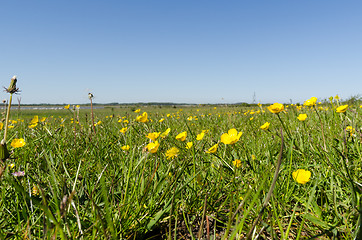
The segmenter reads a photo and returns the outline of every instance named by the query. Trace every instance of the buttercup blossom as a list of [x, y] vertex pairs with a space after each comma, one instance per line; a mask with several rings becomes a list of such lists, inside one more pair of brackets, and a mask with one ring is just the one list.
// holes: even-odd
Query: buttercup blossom
[[268, 130], [269, 129], [270, 123], [269, 122], [265, 122], [260, 128], [263, 130]]
[[64, 109], [69, 109], [70, 105], [69, 104], [65, 106], [64, 105]]
[[200, 134], [197, 134], [196, 140], [200, 141], [201, 140], [202, 140], [205, 134], [205, 132], [201, 132]]
[[121, 129], [120, 132], [124, 134], [127, 130], [127, 127], [125, 127]]
[[0, 130], [2, 130], [4, 125], [1, 121], [0, 124]]
[[218, 147], [218, 143], [214, 145], [205, 152], [207, 153], [215, 153], [216, 152]]
[[355, 128], [354, 128], [351, 126], [347, 126], [345, 130], [346, 130], [346, 133], [347, 131], [350, 135], [351, 137], [355, 132]]
[[156, 153], [158, 149], [159, 145], [158, 141], [154, 141], [156, 142], [150, 142], [146, 147], [150, 153]]
[[11, 143], [11, 146], [15, 148], [19, 148], [24, 146], [26, 143], [24, 139], [22, 138], [18, 139], [13, 139]]
[[138, 113], [140, 112], [140, 109], [137, 109], [133, 112]]
[[146, 135], [146, 137], [152, 140], [153, 141], [154, 141], [158, 138], [161, 133], [159, 132], [154, 132], [152, 133], [148, 133], [150, 134]]
[[279, 103], [273, 103], [275, 104], [268, 106], [270, 107], [267, 107], [269, 111], [276, 114], [281, 112], [284, 111], [284, 105]]
[[307, 114], [298, 114], [300, 115], [296, 118], [300, 121], [305, 121], [307, 117]]
[[35, 128], [33, 127], [37, 126], [38, 122], [39, 122], [39, 118], [38, 115], [35, 115], [29, 124], [29, 128]]
[[168, 160], [169, 159], [171, 158], [172, 159], [178, 155], [179, 151], [179, 149], [175, 147], [170, 148], [172, 149], [167, 150], [166, 154], [165, 154]]
[[237, 142], [240, 138], [242, 134], [242, 132], [240, 132], [238, 133], [236, 129], [231, 129], [226, 133], [222, 134], [221, 138], [221, 142], [225, 144], [233, 144]]
[[182, 132], [176, 136], [176, 139], [180, 141], [185, 141], [187, 136], [187, 132], [185, 131], [183, 132]]
[[122, 150], [127, 151], [131, 148], [130, 147], [129, 145], [125, 145], [121, 147]]
[[136, 121], [139, 122], [143, 122], [144, 123], [148, 122], [148, 116], [147, 112], [143, 112], [143, 114], [139, 116], [136, 117]]
[[348, 105], [342, 105], [338, 107], [337, 106], [336, 112], [339, 113], [343, 113], [347, 111], [348, 107]]
[[311, 173], [310, 171], [302, 169], [298, 169], [298, 170], [292, 173], [292, 176], [295, 181], [301, 184], [305, 184], [306, 183], [309, 181], [310, 181]]
[[188, 142], [186, 145], [186, 149], [190, 149], [193, 145], [193, 142]]
[[237, 159], [233, 161], [233, 165], [237, 168], [241, 167], [242, 165], [240, 160]]
[[311, 97], [311, 98], [305, 101], [303, 105], [306, 106], [315, 106], [317, 101], [317, 98], [315, 97]]
[[168, 128], [167, 130], [160, 134], [160, 137], [164, 139], [169, 133], [171, 130], [171, 128]]

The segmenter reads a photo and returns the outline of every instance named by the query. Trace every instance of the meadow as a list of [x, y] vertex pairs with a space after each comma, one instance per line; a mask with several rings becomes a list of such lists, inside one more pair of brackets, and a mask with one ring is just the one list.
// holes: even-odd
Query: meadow
[[241, 106], [206, 105], [165, 107], [147, 106], [115, 106], [92, 110], [69, 105], [60, 110], [11, 110], [8, 120], [0, 124], [2, 133], [7, 131], [2, 151], [7, 147], [9, 155], [1, 159], [0, 196], [0, 239], [356, 239], [361, 238], [362, 212], [362, 166], [361, 101], [343, 102], [336, 96], [321, 102], [314, 98], [308, 99], [300, 105], [284, 104]]

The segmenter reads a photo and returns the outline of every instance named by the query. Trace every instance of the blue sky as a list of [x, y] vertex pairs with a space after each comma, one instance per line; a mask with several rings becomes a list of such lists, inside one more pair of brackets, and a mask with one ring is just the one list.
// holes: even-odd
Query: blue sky
[[[0, 6], [0, 85], [7, 86], [12, 75], [18, 75], [18, 86], [22, 91], [20, 95], [22, 103], [88, 103], [87, 94], [91, 91], [95, 96], [95, 102], [101, 103], [114, 102], [126, 103], [133, 102], [221, 103], [252, 102], [254, 93], [258, 102], [266, 103], [279, 102], [301, 102], [313, 96], [323, 99], [338, 93], [342, 99], [361, 93], [362, 81], [362, 1], [319, 0], [295, 1], [285, 0], [261, 1], [213, 1], [209, 0], [157, 1], [94, 1], [90, 0], [65, 1], [40, 1], [1, 1]], [[3, 100], [8, 97], [3, 91], [0, 96]]]

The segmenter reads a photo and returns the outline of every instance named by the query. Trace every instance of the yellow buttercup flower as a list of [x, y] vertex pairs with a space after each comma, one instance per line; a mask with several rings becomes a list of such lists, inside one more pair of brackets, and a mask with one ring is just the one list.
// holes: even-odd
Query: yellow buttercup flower
[[269, 111], [276, 114], [281, 112], [284, 111], [284, 105], [279, 103], [273, 103], [275, 104], [268, 106], [270, 107], [267, 107]]
[[340, 96], [339, 98], [338, 94], [333, 98], [336, 100], [340, 100]]
[[179, 149], [175, 147], [170, 148], [172, 149], [167, 150], [165, 156], [166, 154], [167, 159], [172, 159], [178, 155], [179, 151]]
[[306, 183], [309, 181], [310, 181], [311, 173], [310, 171], [302, 169], [298, 169], [298, 170], [292, 173], [292, 176], [295, 181], [301, 184], [305, 184]]
[[39, 122], [39, 118], [38, 115], [35, 115], [31, 121], [30, 124], [34, 124]]
[[131, 148], [130, 147], [129, 145], [125, 145], [121, 147], [122, 150], [127, 151]]
[[300, 121], [305, 121], [307, 117], [307, 114], [298, 114], [300, 115], [296, 118]]
[[235, 167], [238, 168], [242, 166], [241, 161], [237, 159], [232, 162]]
[[159, 120], [160, 123], [164, 121], [166, 119], [162, 118]]
[[317, 101], [317, 98], [315, 97], [311, 97], [311, 98], [305, 101], [303, 105], [306, 106], [315, 106]]
[[337, 106], [336, 112], [339, 113], [343, 113], [347, 111], [348, 107], [348, 105], [342, 105], [338, 107]]
[[154, 141], [158, 138], [161, 133], [162, 132], [152, 132], [153, 133], [149, 133], [147, 136], [146, 134], [146, 137], [152, 140], [153, 141]]
[[124, 134], [127, 130], [127, 127], [125, 127], [121, 129], [120, 132]]
[[156, 153], [158, 149], [159, 145], [158, 141], [154, 141], [156, 142], [150, 142], [149, 145], [148, 143], [146, 147], [150, 153]]
[[69, 109], [70, 105], [69, 103], [68, 105], [64, 106], [64, 109]]
[[40, 194], [40, 191], [38, 187], [36, 186], [38, 185], [34, 185], [32, 189], [32, 195], [36, 196]]
[[183, 132], [182, 132], [176, 136], [176, 139], [180, 141], [185, 141], [187, 136], [187, 132], [185, 131]]
[[265, 122], [260, 128], [263, 130], [268, 130], [269, 129], [270, 123], [269, 122]]
[[347, 126], [345, 130], [346, 130], [346, 133], [347, 131], [350, 135], [351, 137], [355, 132], [355, 128], [354, 128], [351, 126]]
[[148, 122], [148, 116], [147, 112], [143, 112], [143, 114], [137, 117], [136, 116], [136, 121], [139, 122], [143, 122], [144, 123]]
[[138, 113], [142, 110], [138, 109], [137, 109], [133, 112]]
[[222, 134], [221, 138], [221, 142], [225, 144], [233, 144], [237, 142], [240, 138], [242, 134], [242, 132], [240, 132], [238, 133], [236, 129], [231, 129], [226, 133]]
[[2, 130], [4, 125], [1, 121], [0, 124], [0, 130]]
[[215, 153], [216, 152], [218, 147], [218, 143], [214, 145], [205, 152], [207, 153]]
[[197, 134], [196, 140], [200, 141], [201, 140], [202, 140], [205, 134], [205, 132], [201, 132], [200, 134]]
[[192, 148], [193, 144], [193, 142], [188, 142], [186, 145], [186, 149], [188, 149]]
[[168, 135], [171, 130], [171, 128], [168, 128], [167, 130], [160, 134], [161, 139], [162, 138], [165, 138], [167, 135], [168, 137]]
[[15, 148], [19, 148], [24, 146], [26, 143], [24, 139], [22, 138], [18, 138], [20, 139], [13, 139], [11, 143], [11, 146]]

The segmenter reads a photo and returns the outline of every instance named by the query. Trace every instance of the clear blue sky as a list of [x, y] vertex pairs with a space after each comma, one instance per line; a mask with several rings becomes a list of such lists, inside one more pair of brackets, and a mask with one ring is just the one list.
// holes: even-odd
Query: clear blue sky
[[[162, 1], [155, 0], [101, 1], [86, 0], [63, 1], [15, 1], [0, 2], [0, 72], [1, 86], [7, 86], [11, 77], [17, 75], [23, 103], [87, 103], [89, 90], [95, 95], [95, 102], [101, 103], [114, 102], [126, 103], [133, 102], [223, 103], [252, 102], [254, 91], [258, 102], [302, 102], [309, 97], [327, 98], [338, 93], [342, 99], [362, 93], [362, 1], [321, 0], [291, 1], [267, 0], [253, 1], [249, 0], [227, 1], [196, 0]], [[6, 93], [2, 92], [0, 98], [7, 98]]]

